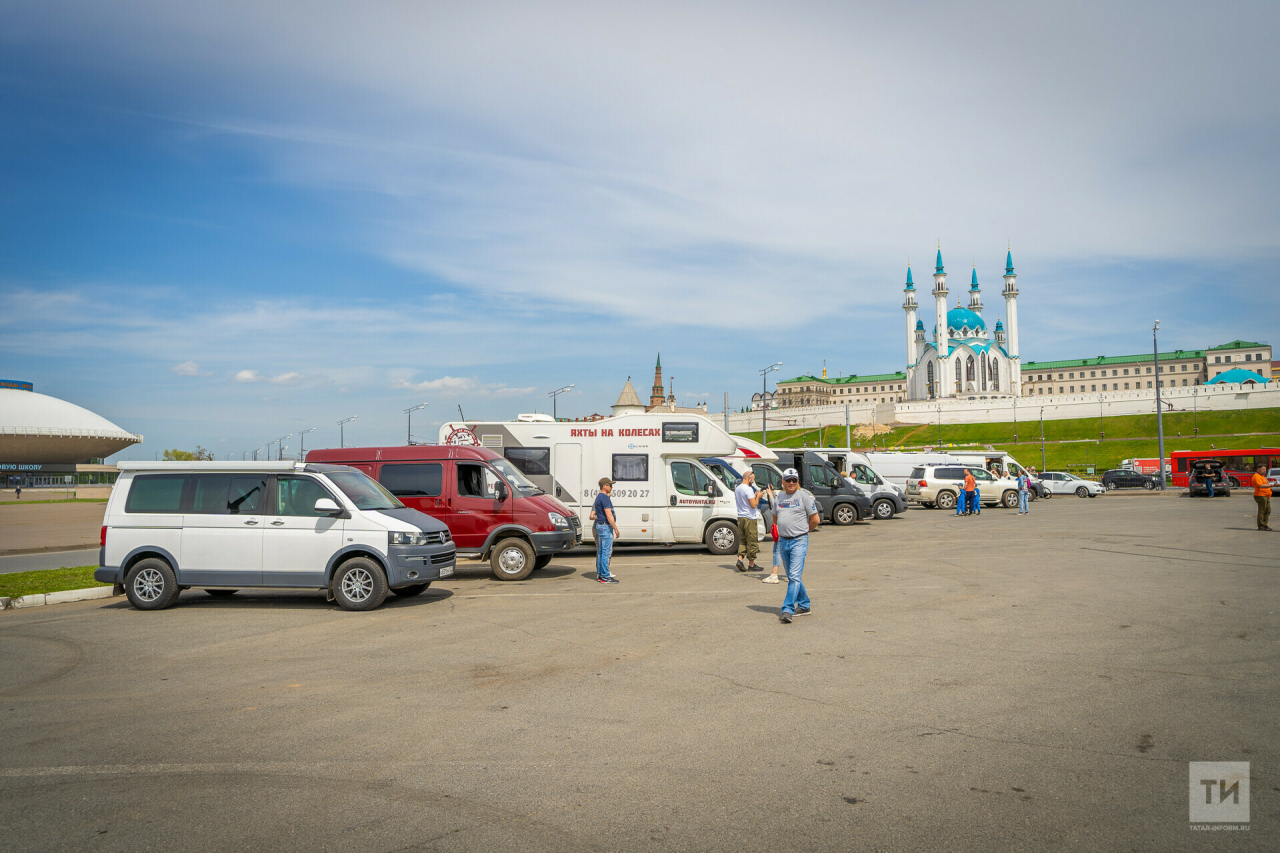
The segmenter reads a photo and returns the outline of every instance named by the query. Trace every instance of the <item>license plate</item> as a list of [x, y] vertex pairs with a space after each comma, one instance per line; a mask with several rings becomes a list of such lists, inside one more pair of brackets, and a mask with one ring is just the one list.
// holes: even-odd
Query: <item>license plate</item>
[[440, 569], [440, 577], [443, 578], [454, 574], [454, 566], [447, 566]]

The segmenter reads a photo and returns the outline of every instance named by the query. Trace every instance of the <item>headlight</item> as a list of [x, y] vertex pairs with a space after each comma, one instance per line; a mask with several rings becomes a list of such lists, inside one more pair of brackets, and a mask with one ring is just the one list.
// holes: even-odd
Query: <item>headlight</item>
[[548, 515], [550, 522], [557, 528], [569, 528], [569, 523], [566, 518], [562, 514], [555, 512], [549, 512]]
[[388, 540], [390, 545], [409, 545], [414, 546], [427, 544], [427, 534], [422, 532], [388, 532]]

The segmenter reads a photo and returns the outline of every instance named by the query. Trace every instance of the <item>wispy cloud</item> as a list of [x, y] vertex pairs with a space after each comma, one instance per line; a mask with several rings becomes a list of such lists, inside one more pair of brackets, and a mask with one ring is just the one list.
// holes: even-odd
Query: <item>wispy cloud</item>
[[171, 370], [178, 375], [192, 377], [212, 375], [210, 371], [201, 371], [199, 364], [192, 360], [187, 360], [172, 367]]

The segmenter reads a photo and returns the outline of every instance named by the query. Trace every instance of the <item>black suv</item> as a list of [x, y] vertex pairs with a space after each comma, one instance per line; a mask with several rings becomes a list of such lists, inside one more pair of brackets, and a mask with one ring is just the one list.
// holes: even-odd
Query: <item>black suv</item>
[[1109, 490], [1114, 490], [1118, 488], [1143, 488], [1149, 490], [1155, 489], [1159, 484], [1158, 477], [1126, 469], [1112, 469], [1103, 473], [1101, 480], [1104, 487]]
[[1208, 483], [1212, 481], [1213, 496], [1230, 496], [1230, 487], [1221, 462], [1215, 459], [1202, 459], [1192, 461], [1188, 474], [1189, 496], [1210, 496]]

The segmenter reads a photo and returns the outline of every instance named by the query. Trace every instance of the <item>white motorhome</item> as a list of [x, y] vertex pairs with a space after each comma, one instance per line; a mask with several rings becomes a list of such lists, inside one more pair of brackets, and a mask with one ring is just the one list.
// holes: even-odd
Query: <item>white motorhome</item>
[[964, 464], [949, 453], [940, 451], [918, 452], [878, 452], [874, 451], [860, 454], [868, 464], [885, 480], [905, 490], [912, 470], [917, 467], [956, 464]]
[[438, 434], [442, 444], [476, 444], [499, 452], [543, 490], [557, 498], [580, 517], [585, 540], [593, 539], [593, 526], [589, 516], [602, 476], [614, 480], [612, 496], [619, 531], [618, 544], [703, 544], [716, 555], [734, 553], [739, 547], [733, 494], [698, 459], [702, 457], [733, 457], [739, 452], [736, 439], [711, 420], [696, 414], [625, 413], [593, 422], [558, 422], [545, 415], [520, 415], [516, 421], [445, 423]]

